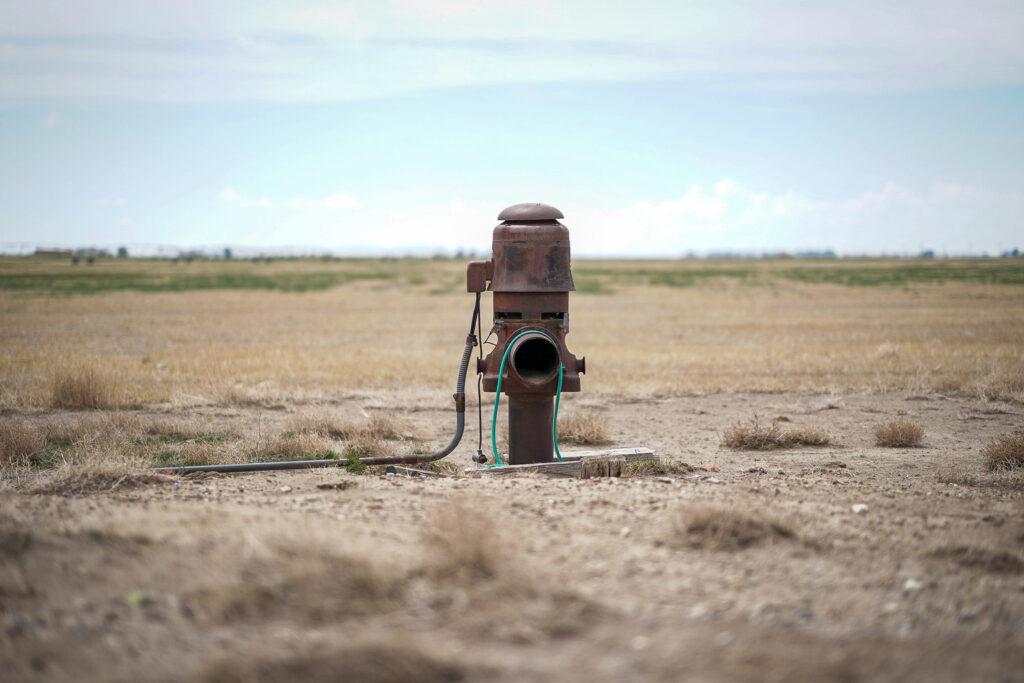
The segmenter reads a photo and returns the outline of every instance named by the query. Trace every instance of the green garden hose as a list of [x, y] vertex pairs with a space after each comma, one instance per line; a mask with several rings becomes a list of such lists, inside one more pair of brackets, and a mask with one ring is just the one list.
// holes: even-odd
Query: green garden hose
[[[504, 466], [504, 462], [497, 449], [496, 434], [496, 424], [500, 400], [502, 383], [508, 357], [515, 341], [530, 333], [537, 333], [543, 335], [557, 347], [557, 343], [547, 331], [539, 329], [527, 329], [520, 331], [510, 339], [503, 354], [499, 368], [494, 405], [492, 414], [491, 431], [491, 438], [492, 452], [495, 462], [488, 467]], [[559, 360], [558, 377], [552, 425], [552, 436], [556, 458], [560, 461], [564, 461], [558, 446], [557, 429], [557, 423], [561, 392], [563, 384], [564, 365]]]

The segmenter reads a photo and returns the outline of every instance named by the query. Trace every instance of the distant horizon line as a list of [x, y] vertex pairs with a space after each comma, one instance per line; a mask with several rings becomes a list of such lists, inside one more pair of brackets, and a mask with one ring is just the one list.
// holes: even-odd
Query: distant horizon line
[[[221, 243], [185, 246], [148, 243], [94, 244], [84, 246], [59, 243], [19, 242], [0, 242], [0, 255], [18, 257], [72, 255], [86, 256], [90, 254], [108, 258], [239, 260], [259, 258], [354, 258], [469, 259], [488, 257], [491, 249], [423, 247], [385, 248], [375, 247], [322, 247], [281, 245], [270, 247], [257, 247], [241, 244]], [[766, 249], [724, 249], [690, 250], [678, 253], [618, 254], [574, 253], [572, 259], [591, 260], [767, 259], [774, 258], [841, 259], [895, 258], [954, 259], [1021, 257], [1024, 249], [1012, 248], [996, 253], [986, 251], [942, 253], [930, 248], [907, 251], [841, 252], [830, 248]]]

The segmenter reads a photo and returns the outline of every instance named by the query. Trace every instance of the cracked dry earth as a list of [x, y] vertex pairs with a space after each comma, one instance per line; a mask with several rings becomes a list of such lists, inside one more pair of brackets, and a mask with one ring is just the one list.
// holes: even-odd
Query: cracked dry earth
[[[584, 480], [542, 477], [353, 475], [338, 469], [176, 478], [72, 497], [31, 494], [15, 486], [2, 492], [2, 666], [4, 680], [74, 680], [665, 681], [979, 681], [1024, 680], [1024, 493], [1019, 476], [984, 473], [979, 454], [986, 441], [1024, 426], [1022, 405], [928, 395], [727, 394], [628, 403], [576, 398], [567, 407], [601, 411], [618, 446], [652, 446], [669, 462], [695, 466], [666, 475]], [[730, 451], [719, 445], [723, 430], [756, 414], [767, 421], [784, 415], [783, 426], [825, 428], [837, 445], [761, 452]], [[780, 522], [792, 535], [766, 535], [729, 546], [688, 542], [678, 519], [711, 503], [712, 517], [736, 513]], [[902, 413], [925, 428], [922, 448], [876, 448], [871, 435], [878, 422]], [[250, 408], [205, 413], [189, 413], [245, 434], [258, 420]], [[440, 444], [451, 415], [429, 411], [418, 414]], [[475, 442], [472, 432], [452, 458], [467, 467]], [[280, 418], [262, 413], [260, 425]]]

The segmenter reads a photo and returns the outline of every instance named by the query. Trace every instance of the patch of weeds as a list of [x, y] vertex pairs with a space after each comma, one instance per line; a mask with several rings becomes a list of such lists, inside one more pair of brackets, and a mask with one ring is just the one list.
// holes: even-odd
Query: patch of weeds
[[178, 452], [170, 450], [158, 451], [153, 456], [155, 464], [160, 467], [175, 466], [179, 466], [183, 463], [180, 462], [180, 455]]
[[350, 474], [362, 475], [367, 473], [369, 466], [362, 461], [360, 455], [352, 451], [351, 447], [347, 447], [344, 454], [346, 461], [344, 467]]
[[924, 433], [923, 428], [906, 418], [898, 418], [877, 426], [874, 433], [875, 445], [882, 447], [900, 447], [904, 448], [920, 446]]
[[445, 459], [429, 462], [429, 467], [430, 471], [440, 474], [450, 476], [455, 476], [461, 474], [461, 468], [453, 462]]
[[70, 434], [52, 426], [35, 426], [27, 422], [12, 420], [0, 424], [0, 469], [15, 469], [23, 467], [30, 467], [37, 470], [51, 469], [65, 460], [65, 450], [73, 446], [74, 440]]
[[31, 462], [33, 469], [38, 470], [50, 470], [62, 464], [65, 460], [65, 453], [64, 449], [57, 449], [55, 450], [48, 450], [34, 456]]
[[982, 454], [987, 469], [991, 471], [1012, 470], [1024, 468], [1024, 430], [1011, 434], [1002, 436], [987, 444]]

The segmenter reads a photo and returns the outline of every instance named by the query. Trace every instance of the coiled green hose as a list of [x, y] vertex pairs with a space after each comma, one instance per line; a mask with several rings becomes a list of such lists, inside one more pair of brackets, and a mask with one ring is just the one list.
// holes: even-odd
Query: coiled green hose
[[[504, 462], [497, 449], [496, 436], [496, 424], [500, 400], [502, 383], [508, 357], [515, 341], [521, 337], [530, 333], [539, 333], [548, 339], [558, 348], [557, 342], [547, 331], [540, 329], [526, 329], [519, 332], [510, 339], [503, 354], [499, 368], [491, 425], [491, 438], [492, 452], [495, 462], [488, 467], [504, 466]], [[557, 429], [557, 423], [561, 392], [563, 384], [564, 364], [559, 360], [558, 378], [552, 424], [552, 436], [556, 458], [560, 461], [564, 461], [558, 446]]]

